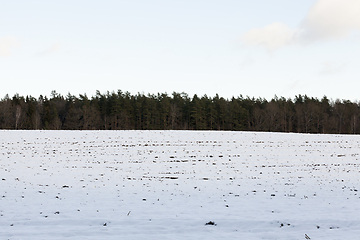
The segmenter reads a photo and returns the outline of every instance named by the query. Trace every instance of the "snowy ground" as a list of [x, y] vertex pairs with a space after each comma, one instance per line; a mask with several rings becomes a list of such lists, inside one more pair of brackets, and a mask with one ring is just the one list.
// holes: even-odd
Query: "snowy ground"
[[[0, 239], [203, 239], [310, 239], [358, 239], [360, 235], [360, 197], [359, 192], [360, 160], [360, 136], [230, 132], [174, 131], [0, 131]], [[217, 225], [204, 225], [211, 221]]]

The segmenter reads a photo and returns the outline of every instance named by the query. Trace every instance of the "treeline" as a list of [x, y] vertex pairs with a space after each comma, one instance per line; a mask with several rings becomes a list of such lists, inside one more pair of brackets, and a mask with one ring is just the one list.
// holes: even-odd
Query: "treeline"
[[292, 99], [288, 99], [275, 97], [270, 101], [260, 98], [253, 98], [240, 96], [236, 98], [225, 99], [217, 95], [213, 97], [195, 95], [191, 98], [185, 93], [180, 93], [149, 95], [140, 94], [132, 95], [128, 92], [124, 92], [120, 91], [102, 94], [98, 90], [94, 96], [89, 98], [85, 95], [74, 96], [70, 94], [63, 96], [52, 90], [50, 98], [41, 96], [37, 99], [31, 96], [22, 97], [17, 94], [10, 98], [7, 94], [0, 102], [0, 129], [37, 129], [60, 130], [170, 130], [218, 130], [251, 131], [289, 132], [308, 133], [332, 133], [355, 134], [360, 133], [360, 107], [359, 103], [343, 100], [333, 101], [324, 96], [321, 100], [303, 95], [299, 95]]

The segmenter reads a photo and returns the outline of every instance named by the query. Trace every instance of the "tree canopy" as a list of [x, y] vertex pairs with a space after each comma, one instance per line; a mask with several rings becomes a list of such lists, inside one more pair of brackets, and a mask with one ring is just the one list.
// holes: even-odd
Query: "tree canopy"
[[139, 93], [135, 95], [119, 90], [115, 92], [108, 92], [104, 94], [97, 91], [95, 95], [89, 98], [86, 94], [77, 96], [71, 95], [63, 96], [52, 90], [49, 98], [41, 95], [37, 99], [31, 96], [23, 97], [16, 94], [11, 98], [7, 95], [0, 101], [0, 129], [37, 129], [62, 130], [196, 130], [264, 131], [279, 132], [360, 134], [360, 107], [359, 103], [346, 100], [330, 100], [325, 96], [321, 99], [310, 97], [306, 95], [297, 95], [293, 100], [275, 96], [271, 101], [261, 98], [253, 98], [240, 96], [226, 99], [217, 95], [210, 97], [206, 95], [200, 97], [195, 94], [190, 98], [188, 94], [173, 92], [170, 96], [166, 93], [148, 94]]

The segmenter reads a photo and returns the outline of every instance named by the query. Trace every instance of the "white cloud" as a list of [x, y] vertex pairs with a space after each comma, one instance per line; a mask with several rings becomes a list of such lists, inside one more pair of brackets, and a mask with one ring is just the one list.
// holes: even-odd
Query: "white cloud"
[[266, 48], [271, 51], [274, 50], [285, 45], [291, 44], [294, 40], [294, 38], [296, 31], [290, 28], [286, 25], [280, 22], [276, 22], [261, 28], [253, 29], [244, 34], [242, 38], [243, 42], [248, 45], [255, 45], [267, 47]]
[[300, 26], [305, 30], [303, 36], [308, 40], [316, 40], [332, 38], [341, 38], [346, 37], [352, 32], [356, 30], [360, 30], [360, 0], [318, 0], [312, 7], [309, 11], [303, 22]]
[[1, 37], [0, 40], [0, 57], [6, 57], [11, 55], [11, 52], [12, 48], [15, 48], [19, 46], [20, 45], [18, 41], [15, 37], [11, 36], [7, 36], [5, 37]]
[[320, 74], [329, 75], [336, 74], [342, 72], [346, 66], [346, 64], [344, 63], [338, 64], [340, 63], [328, 62], [324, 62], [322, 68], [320, 72]]
[[279, 22], [273, 23], [262, 28], [253, 29], [245, 33], [242, 37], [243, 42], [248, 45], [258, 45], [266, 48], [270, 51], [287, 45], [294, 44], [311, 43], [318, 40], [335, 39], [343, 38], [348, 36], [355, 31], [360, 31], [360, 0], [318, 0], [309, 10], [309, 11], [299, 26], [296, 28], [291, 29], [286, 24]]
[[61, 45], [59, 44], [55, 44], [53, 45], [49, 48], [41, 52], [42, 53], [38, 54], [42, 56], [50, 54], [57, 52], [60, 48]]
[[246, 57], [245, 55], [245, 59], [244, 57], [240, 64], [240, 66], [245, 66], [252, 65], [254, 62], [253, 58], [249, 55], [247, 55]]

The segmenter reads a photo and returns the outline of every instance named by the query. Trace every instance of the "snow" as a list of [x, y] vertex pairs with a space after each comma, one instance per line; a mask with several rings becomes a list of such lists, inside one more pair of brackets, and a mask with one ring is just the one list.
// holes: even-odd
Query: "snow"
[[[0, 239], [248, 239], [307, 239], [357, 239], [360, 234], [359, 157], [360, 137], [355, 135], [319, 135], [284, 133], [187, 131], [13, 131], [1, 130], [0, 135]], [[205, 225], [211, 221], [216, 225]]]

